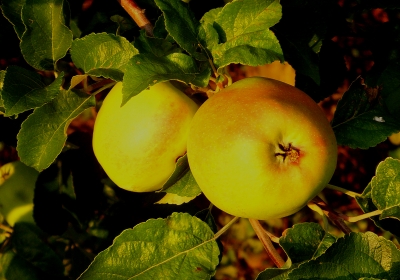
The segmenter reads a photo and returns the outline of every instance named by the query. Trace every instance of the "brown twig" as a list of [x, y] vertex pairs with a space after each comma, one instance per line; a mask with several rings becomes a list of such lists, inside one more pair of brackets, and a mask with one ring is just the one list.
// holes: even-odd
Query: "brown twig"
[[311, 201], [313, 202], [319, 206], [327, 217], [339, 228], [346, 234], [348, 234], [352, 232], [352, 231], [345, 223], [343, 219], [340, 214], [336, 212], [327, 205], [321, 198], [317, 196]]
[[150, 22], [145, 15], [145, 11], [138, 6], [134, 0], [117, 0], [120, 4], [131, 17], [140, 28], [145, 30], [148, 36], [153, 36], [153, 26]]
[[272, 261], [273, 261], [278, 268], [282, 268], [285, 263], [285, 262], [276, 250], [272, 243], [270, 238], [268, 234], [262, 226], [260, 222], [257, 220], [253, 219], [249, 219], [250, 222], [255, 232], [262, 243]]

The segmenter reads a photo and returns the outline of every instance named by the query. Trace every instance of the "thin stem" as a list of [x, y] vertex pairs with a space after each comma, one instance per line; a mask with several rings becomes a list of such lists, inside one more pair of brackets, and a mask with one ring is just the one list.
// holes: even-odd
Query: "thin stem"
[[241, 217], [234, 217], [231, 221], [222, 228], [214, 235], [214, 239], [217, 239], [231, 227], [229, 226], [231, 226]]
[[312, 201], [309, 201], [307, 205], [310, 209], [316, 212], [321, 215], [323, 219], [324, 227], [325, 231], [328, 231], [329, 229], [329, 225], [328, 220], [324, 213], [324, 212], [317, 204]]
[[93, 96], [104, 90], [113, 86], [117, 83], [115, 82], [111, 83], [109, 83], [105, 85], [96, 91], [91, 94]]
[[219, 75], [216, 68], [215, 67], [212, 60], [209, 58], [208, 59], [209, 63], [216, 78], [219, 76]]
[[264, 232], [268, 235], [272, 242], [280, 244], [279, 243], [280, 238], [267, 231]]
[[0, 224], [0, 229], [6, 232], [11, 233], [13, 232], [13, 229], [12, 228], [7, 226], [3, 224]]
[[346, 234], [348, 234], [352, 232], [350, 228], [344, 222], [342, 217], [328, 206], [321, 198], [318, 196], [311, 200], [320, 207], [325, 215], [339, 228]]
[[153, 36], [153, 26], [150, 22], [145, 15], [145, 11], [138, 6], [134, 0], [117, 0], [120, 4], [131, 17], [140, 28], [145, 30], [148, 36]]
[[105, 85], [110, 84], [110, 82], [113, 86], [115, 83], [113, 80], [109, 79], [103, 79], [89, 86], [86, 85], [85, 90], [85, 91], [90, 92], [104, 86]]
[[212, 59], [209, 54], [207, 50], [203, 45], [199, 44], [198, 46], [203, 50], [206, 55], [208, 59], [208, 61], [210, 65], [215, 76], [216, 77], [220, 76], [219, 75], [212, 60]]
[[380, 215], [382, 212], [382, 210], [378, 210], [371, 212], [356, 216], [352, 217], [349, 217], [345, 215], [340, 215], [343, 219], [349, 222], [357, 222], [361, 220], [369, 218], [375, 216]]
[[272, 261], [273, 261], [278, 268], [284, 267], [285, 263], [285, 262], [276, 250], [272, 243], [270, 238], [269, 236], [258, 220], [253, 219], [249, 219], [250, 222], [255, 232], [262, 243]]
[[359, 197], [363, 196], [362, 195], [358, 193], [351, 191], [348, 190], [340, 187], [329, 184], [325, 187], [327, 188], [341, 192], [354, 198]]

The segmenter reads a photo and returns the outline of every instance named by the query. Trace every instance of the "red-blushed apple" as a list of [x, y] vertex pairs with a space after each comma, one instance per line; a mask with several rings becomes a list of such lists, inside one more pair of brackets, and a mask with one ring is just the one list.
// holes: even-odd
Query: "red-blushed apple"
[[234, 83], [208, 99], [199, 109], [192, 121], [188, 139], [187, 153], [190, 167], [194, 177], [205, 195], [215, 206], [232, 215], [261, 220], [284, 217], [295, 213], [303, 207], [324, 188], [331, 178], [336, 167], [337, 157], [337, 145], [335, 136], [330, 124], [322, 110], [307, 94], [288, 84], [267, 78], [251, 77]]

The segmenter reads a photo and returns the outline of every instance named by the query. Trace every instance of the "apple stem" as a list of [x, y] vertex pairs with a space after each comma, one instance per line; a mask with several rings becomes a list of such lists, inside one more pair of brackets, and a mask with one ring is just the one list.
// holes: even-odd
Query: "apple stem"
[[253, 228], [259, 239], [262, 243], [268, 255], [278, 268], [284, 267], [285, 263], [285, 262], [276, 250], [272, 243], [269, 235], [265, 229], [264, 229], [259, 221], [255, 219], [249, 219], [249, 221]]
[[154, 37], [153, 36], [153, 26], [150, 22], [145, 15], [144, 10], [139, 7], [134, 0], [117, 0], [120, 4], [131, 17], [140, 28], [145, 30], [148, 36]]
[[351, 191], [348, 190], [340, 187], [329, 184], [326, 187], [326, 188], [338, 191], [343, 193], [349, 196], [354, 198], [361, 197], [362, 195], [358, 193]]
[[352, 232], [352, 231], [345, 223], [343, 219], [340, 214], [331, 209], [321, 198], [317, 196], [313, 199], [311, 201], [321, 208], [324, 214], [325, 215], [340, 229], [346, 234], [348, 234]]
[[287, 147], [282, 144], [279, 144], [279, 149], [283, 152], [281, 153], [275, 153], [275, 156], [282, 156], [283, 158], [283, 160], [284, 162], [287, 157], [290, 162], [298, 162], [298, 160], [300, 156], [300, 150], [294, 147], [293, 147], [291, 143], [289, 143]]
[[213, 239], [215, 240], [217, 239], [231, 227], [240, 217], [234, 217], [231, 221], [222, 228], [214, 235]]

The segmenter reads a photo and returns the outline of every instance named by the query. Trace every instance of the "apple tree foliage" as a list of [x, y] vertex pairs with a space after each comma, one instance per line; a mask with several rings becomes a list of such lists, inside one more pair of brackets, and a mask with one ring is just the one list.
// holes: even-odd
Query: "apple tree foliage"
[[[362, 37], [370, 46], [374, 63], [366, 75], [353, 80], [337, 105], [332, 124], [339, 145], [357, 149], [370, 149], [400, 130], [400, 22], [395, 18], [367, 30], [351, 21], [365, 11], [377, 9], [400, 15], [400, 4], [395, 1], [352, 1], [351, 8], [335, 1], [277, 0], [193, 1], [169, 0], [137, 1], [153, 25], [152, 34], [140, 29], [116, 1], [94, 1], [91, 16], [80, 17], [82, 1], [52, 0], [1, 0], [1, 46], [17, 41], [12, 55], [23, 57], [18, 63], [9, 62], [6, 68], [0, 71], [0, 108], [3, 118], [19, 124], [17, 133], [0, 128], [1, 141], [16, 137], [15, 145], [21, 161], [41, 172], [36, 183], [34, 206], [35, 225], [17, 223], [9, 233], [4, 226], [0, 228], [0, 279], [213, 279], [224, 249], [218, 239], [220, 235], [209, 208], [197, 212], [190, 204], [201, 192], [191, 174], [185, 157], [178, 159], [176, 171], [161, 191], [155, 194], [157, 198], [144, 194], [130, 200], [131, 204], [120, 203], [121, 196], [131, 196], [118, 189], [107, 179], [100, 180], [99, 167], [90, 150], [90, 140], [68, 132], [71, 122], [89, 109], [98, 106], [103, 92], [117, 81], [123, 81], [123, 103], [153, 84], [172, 79], [195, 89], [207, 87], [211, 76], [223, 76], [230, 65], [262, 65], [278, 61], [288, 61], [296, 71], [296, 86], [306, 92], [317, 102], [332, 94], [342, 81], [345, 64], [342, 54], [332, 38], [345, 34]], [[265, 269], [256, 279], [400, 279], [400, 251], [393, 242], [372, 232], [347, 233], [338, 238], [316, 223], [301, 223], [287, 229], [278, 241], [288, 260], [283, 267]], [[378, 211], [378, 215], [370, 217], [379, 229], [400, 237], [400, 160], [388, 158], [377, 166], [375, 175], [362, 194], [354, 196], [364, 213]], [[158, 217], [149, 212], [146, 221], [137, 221], [128, 214], [145, 210], [157, 201], [163, 214]]]

